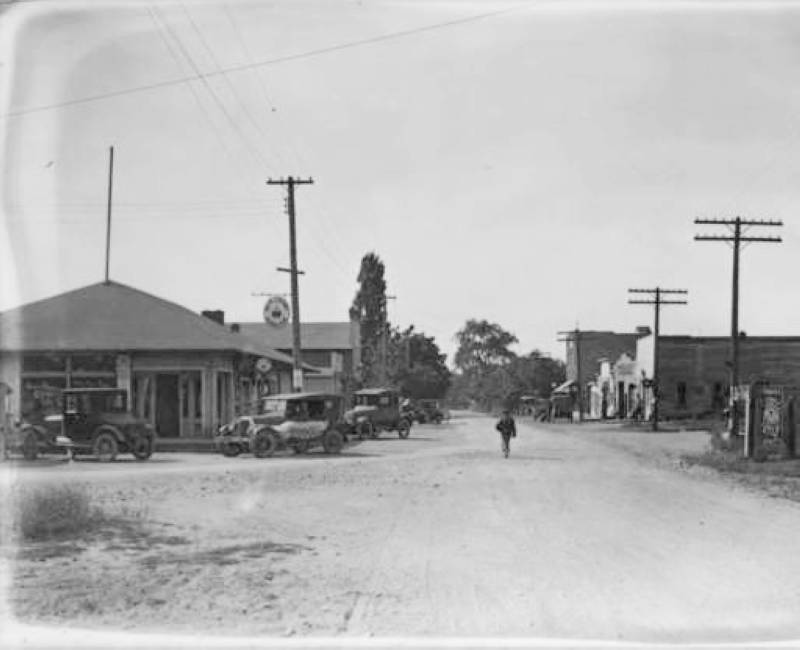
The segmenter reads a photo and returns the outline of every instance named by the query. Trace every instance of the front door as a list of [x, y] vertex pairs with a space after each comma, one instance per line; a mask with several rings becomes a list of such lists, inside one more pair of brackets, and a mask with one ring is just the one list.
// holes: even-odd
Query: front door
[[156, 374], [156, 403], [155, 424], [159, 437], [180, 437], [180, 414], [179, 407], [178, 374]]

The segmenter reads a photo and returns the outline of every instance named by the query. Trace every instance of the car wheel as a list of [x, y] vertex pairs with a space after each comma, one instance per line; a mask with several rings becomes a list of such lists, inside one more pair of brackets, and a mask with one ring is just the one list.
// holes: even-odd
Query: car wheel
[[325, 435], [323, 442], [324, 451], [329, 454], [339, 454], [344, 444], [344, 439], [341, 433], [335, 430], [330, 430]]
[[153, 451], [153, 441], [151, 438], [144, 436], [137, 436], [132, 445], [131, 446], [131, 452], [136, 459], [141, 461], [149, 459]]
[[36, 460], [39, 451], [38, 446], [38, 441], [36, 433], [34, 430], [28, 430], [23, 440], [22, 447], [22, 453], [25, 460]]
[[229, 457], [235, 457], [239, 455], [242, 451], [241, 447], [239, 444], [231, 442], [224, 442], [221, 446], [221, 451], [224, 456]]
[[119, 448], [116, 438], [110, 431], [103, 431], [96, 436], [93, 445], [93, 452], [96, 458], [102, 462], [111, 462], [116, 458]]
[[259, 430], [255, 435], [252, 443], [253, 453], [255, 457], [262, 458], [272, 456], [278, 448], [278, 440], [277, 436], [274, 432], [266, 430]]
[[398, 424], [398, 429], [397, 427], [399, 437], [402, 439], [408, 438], [410, 431], [411, 426], [408, 420], [404, 419], [401, 419]]

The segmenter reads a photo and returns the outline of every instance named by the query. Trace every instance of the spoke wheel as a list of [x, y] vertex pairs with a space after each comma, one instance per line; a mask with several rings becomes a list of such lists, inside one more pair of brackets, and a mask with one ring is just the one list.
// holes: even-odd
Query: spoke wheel
[[137, 436], [132, 445], [131, 446], [131, 452], [136, 459], [141, 461], [149, 459], [153, 451], [153, 441], [151, 438], [144, 436]]
[[272, 456], [277, 451], [278, 445], [278, 440], [277, 436], [274, 432], [266, 430], [261, 430], [256, 433], [252, 443], [253, 453], [257, 458], [264, 458]]
[[119, 448], [117, 441], [114, 435], [107, 430], [98, 434], [94, 441], [93, 448], [93, 452], [96, 458], [102, 462], [111, 462], [116, 458]]
[[239, 455], [242, 451], [240, 445], [236, 443], [230, 442], [226, 442], [221, 444], [221, 451], [224, 456], [229, 457], [235, 457]]
[[29, 430], [24, 437], [22, 445], [22, 453], [25, 460], [35, 460], [38, 455], [38, 444], [36, 432], [32, 430]]
[[326, 433], [323, 442], [323, 447], [326, 453], [333, 454], [339, 454], [344, 444], [344, 438], [340, 432], [334, 429], [332, 429]]
[[411, 427], [410, 422], [403, 418], [399, 421], [398, 426], [398, 434], [401, 439], [405, 439], [409, 437]]

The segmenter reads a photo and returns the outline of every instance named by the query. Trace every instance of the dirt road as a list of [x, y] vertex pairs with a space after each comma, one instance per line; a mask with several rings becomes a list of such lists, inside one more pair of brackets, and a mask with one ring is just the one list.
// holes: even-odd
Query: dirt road
[[606, 425], [521, 425], [509, 459], [503, 459], [491, 420], [468, 416], [441, 426], [414, 427], [409, 441], [391, 437], [363, 443], [341, 457], [312, 456], [267, 459], [174, 456], [145, 464], [54, 466], [13, 470], [18, 485], [52, 480], [87, 483], [100, 504], [133, 520], [129, 527], [46, 549], [36, 545], [20, 546], [12, 558], [11, 605], [21, 623], [122, 630], [274, 636], [455, 636], [583, 638], [617, 641], [738, 641], [800, 638], [800, 554], [796, 552], [800, 507], [678, 470], [665, 460], [665, 450], [704, 446], [703, 435], [625, 433]]

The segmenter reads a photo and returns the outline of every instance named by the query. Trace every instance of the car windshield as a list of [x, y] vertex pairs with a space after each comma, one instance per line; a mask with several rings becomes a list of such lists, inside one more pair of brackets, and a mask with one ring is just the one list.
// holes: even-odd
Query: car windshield
[[379, 400], [379, 395], [369, 394], [361, 394], [356, 396], [356, 405], [377, 405]]
[[266, 414], [284, 414], [287, 403], [285, 399], [265, 399], [262, 403], [262, 412]]

